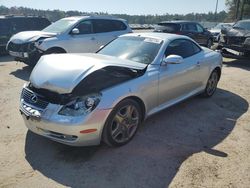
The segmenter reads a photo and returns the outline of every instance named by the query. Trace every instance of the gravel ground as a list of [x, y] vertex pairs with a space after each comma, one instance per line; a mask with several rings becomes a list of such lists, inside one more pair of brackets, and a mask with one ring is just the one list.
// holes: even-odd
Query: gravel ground
[[124, 147], [116, 148], [109, 148], [103, 145], [94, 147], [85, 147], [75, 148], [56, 143], [27, 131], [18, 110], [20, 92], [23, 84], [28, 80], [31, 69], [22, 63], [17, 63], [7, 56], [0, 58], [0, 180], [0, 187], [81, 187], [138, 188], [187, 187], [249, 187], [250, 183], [250, 114], [249, 110], [250, 94], [250, 60], [244, 60], [224, 59], [224, 63], [222, 75], [218, 90], [212, 98], [206, 99], [199, 97], [195, 97], [165, 110], [149, 118], [140, 129], [134, 139]]

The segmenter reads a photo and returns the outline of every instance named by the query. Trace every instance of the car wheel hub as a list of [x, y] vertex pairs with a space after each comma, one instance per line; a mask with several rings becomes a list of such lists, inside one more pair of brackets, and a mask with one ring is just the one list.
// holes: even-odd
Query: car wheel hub
[[210, 78], [208, 82], [207, 91], [209, 95], [213, 94], [213, 93], [215, 90], [218, 82], [218, 78], [217, 73], [213, 73]]
[[122, 108], [118, 111], [114, 117], [111, 128], [111, 135], [114, 140], [119, 143], [120, 143], [124, 142], [128, 140], [135, 134], [137, 127], [139, 123], [139, 113], [137, 109], [132, 105], [129, 105]]

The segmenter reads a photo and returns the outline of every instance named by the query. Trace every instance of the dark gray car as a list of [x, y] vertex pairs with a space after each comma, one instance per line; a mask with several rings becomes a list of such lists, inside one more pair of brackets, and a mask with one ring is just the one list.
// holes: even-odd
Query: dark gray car
[[229, 28], [225, 28], [221, 30], [221, 35], [219, 43], [218, 48], [228, 52], [232, 53], [236, 55], [242, 55], [249, 56], [250, 54], [250, 19], [248, 20], [243, 20], [236, 22], [233, 26]]
[[193, 39], [198, 43], [209, 48], [213, 45], [213, 37], [211, 33], [206, 29], [202, 27], [199, 23], [190, 21], [181, 21], [177, 20], [179, 21], [167, 21], [161, 22], [157, 24], [154, 30], [156, 32], [161, 32], [179, 34], [188, 36]]

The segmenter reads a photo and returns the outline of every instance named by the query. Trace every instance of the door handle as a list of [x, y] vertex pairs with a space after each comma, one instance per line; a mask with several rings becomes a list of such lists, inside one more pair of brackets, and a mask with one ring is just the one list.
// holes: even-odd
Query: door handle
[[92, 37], [91, 40], [95, 40], [95, 37]]
[[199, 61], [196, 63], [197, 68], [198, 67], [202, 66], [201, 65]]

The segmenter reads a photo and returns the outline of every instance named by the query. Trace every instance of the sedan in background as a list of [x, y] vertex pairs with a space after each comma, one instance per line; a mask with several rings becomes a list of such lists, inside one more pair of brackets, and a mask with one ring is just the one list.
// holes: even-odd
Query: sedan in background
[[111, 146], [121, 146], [127, 143], [133, 138], [142, 122], [148, 117], [153, 114], [197, 94], [201, 94], [206, 97], [211, 97], [215, 92], [221, 75], [222, 61], [222, 56], [218, 53], [207, 48], [201, 47], [194, 41], [187, 36], [162, 33], [137, 33], [122, 35], [107, 45], [96, 53], [82, 54], [52, 54], [41, 57], [31, 74], [29, 82], [24, 85], [20, 100], [20, 111], [28, 129], [35, 133], [64, 144], [75, 146], [98, 145], [102, 141]]

